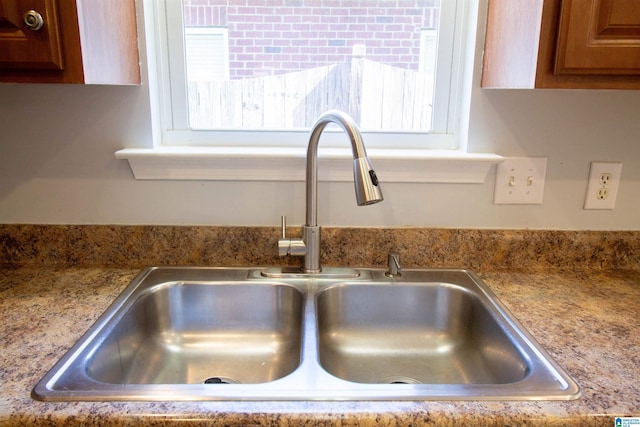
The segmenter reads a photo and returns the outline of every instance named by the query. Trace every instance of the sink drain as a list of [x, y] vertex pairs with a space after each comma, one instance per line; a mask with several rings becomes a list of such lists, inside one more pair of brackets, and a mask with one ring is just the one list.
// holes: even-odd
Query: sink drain
[[239, 384], [242, 382], [226, 377], [209, 377], [202, 382], [205, 384]]
[[382, 379], [379, 383], [382, 384], [421, 384], [421, 382], [413, 378], [402, 376], [390, 376], [392, 377], [387, 377]]

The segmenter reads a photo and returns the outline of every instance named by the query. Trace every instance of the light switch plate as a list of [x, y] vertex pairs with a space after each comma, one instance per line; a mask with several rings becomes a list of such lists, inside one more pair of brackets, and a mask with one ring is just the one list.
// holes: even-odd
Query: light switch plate
[[494, 199], [494, 204], [543, 204], [543, 194], [546, 171], [547, 158], [539, 157], [506, 157], [503, 162], [498, 164], [497, 168]]

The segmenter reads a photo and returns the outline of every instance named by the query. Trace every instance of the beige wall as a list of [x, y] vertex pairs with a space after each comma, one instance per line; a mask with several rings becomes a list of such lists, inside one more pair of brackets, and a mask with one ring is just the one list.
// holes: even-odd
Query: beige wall
[[[302, 223], [304, 216], [304, 183], [260, 182], [207, 182], [135, 181], [126, 161], [114, 159], [114, 151], [124, 147], [142, 147], [151, 145], [150, 104], [147, 87], [96, 87], [45, 85], [0, 85], [0, 223], [147, 224], [277, 225], [281, 214], [288, 214], [290, 224]], [[484, 90], [479, 88], [480, 69], [476, 64], [471, 102], [469, 151], [494, 152], [507, 156], [548, 156], [547, 176], [543, 205], [501, 206], [492, 204], [495, 168], [491, 171], [484, 184], [389, 184], [384, 187], [385, 203], [363, 208], [356, 208], [351, 183], [320, 183], [319, 222], [324, 225], [367, 226], [413, 226], [463, 228], [503, 228], [640, 230], [640, 91], [548, 91]], [[584, 211], [582, 207], [591, 160], [624, 162], [616, 209], [612, 211]]]

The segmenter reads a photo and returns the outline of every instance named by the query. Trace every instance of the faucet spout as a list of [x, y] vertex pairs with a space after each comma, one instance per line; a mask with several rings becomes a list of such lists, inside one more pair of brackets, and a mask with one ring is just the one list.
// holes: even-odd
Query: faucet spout
[[354, 183], [357, 202], [359, 206], [371, 204], [382, 201], [383, 197], [375, 171], [367, 156], [366, 151], [360, 131], [351, 117], [341, 111], [331, 110], [320, 116], [312, 128], [307, 151], [306, 180], [306, 223], [302, 228], [302, 237], [305, 247], [304, 264], [303, 269], [305, 273], [317, 273], [321, 272], [320, 259], [320, 228], [317, 222], [318, 145], [322, 132], [329, 123], [337, 123], [347, 135], [351, 145], [354, 162]]
[[384, 200], [375, 171], [367, 155], [362, 136], [357, 126], [351, 117], [343, 112], [335, 110], [330, 110], [318, 118], [312, 129], [307, 150], [306, 181], [306, 226], [317, 226], [317, 178], [318, 148], [320, 136], [325, 128], [329, 123], [334, 123], [339, 125], [347, 135], [351, 145], [354, 162], [354, 183], [357, 202], [359, 206], [377, 203]]

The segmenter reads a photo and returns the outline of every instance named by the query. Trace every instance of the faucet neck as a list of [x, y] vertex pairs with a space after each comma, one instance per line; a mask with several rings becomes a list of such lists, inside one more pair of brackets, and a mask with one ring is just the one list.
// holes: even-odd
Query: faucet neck
[[313, 126], [309, 141], [307, 150], [306, 181], [306, 226], [311, 227], [317, 226], [317, 202], [318, 148], [320, 137], [326, 126], [330, 123], [335, 123], [339, 125], [347, 135], [352, 149], [353, 158], [355, 159], [367, 157], [366, 151], [361, 134], [353, 120], [346, 114], [339, 111], [329, 111], [321, 116]]

